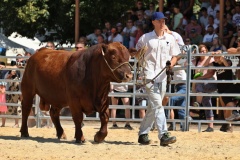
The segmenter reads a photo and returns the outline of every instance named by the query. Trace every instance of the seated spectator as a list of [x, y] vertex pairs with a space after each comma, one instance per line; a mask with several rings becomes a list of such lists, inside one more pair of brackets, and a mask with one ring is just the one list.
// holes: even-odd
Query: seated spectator
[[82, 42], [78, 42], [75, 47], [76, 51], [80, 51], [86, 49], [85, 46], [86, 45]]
[[210, 47], [210, 51], [219, 51], [219, 50], [223, 52], [227, 51], [226, 47], [222, 44], [220, 39], [218, 38], [220, 37], [215, 37], [213, 40], [212, 44], [213, 44], [211, 48]]
[[[126, 85], [111, 85], [110, 90], [110, 92], [114, 93], [114, 92], [116, 93], [121, 92], [119, 93], [127, 92], [128, 90], [128, 86]], [[125, 118], [129, 119], [131, 117], [130, 113], [130, 109], [127, 109], [127, 106], [131, 105], [130, 104], [129, 98], [127, 97], [122, 97], [121, 99], [124, 106], [125, 104], [126, 109], [125, 110]], [[112, 105], [118, 105], [118, 100], [119, 102], [120, 97], [111, 97], [112, 103]], [[116, 118], [116, 109], [111, 109], [111, 118]], [[129, 121], [127, 121], [125, 125], [125, 128], [131, 130], [133, 129], [130, 125]], [[116, 128], [118, 128], [118, 126], [116, 122], [117, 121], [113, 121], [113, 126], [111, 127]]]
[[203, 39], [202, 35], [197, 33], [195, 28], [192, 28], [190, 34], [189, 33], [189, 37], [191, 40], [191, 44], [193, 44], [197, 45], [201, 44]]
[[100, 44], [105, 43], [104, 36], [102, 35], [98, 35], [97, 38], [97, 44]]
[[123, 27], [122, 23], [117, 23], [116, 25], [117, 29], [117, 31], [120, 35], [121, 33], [122, 35]]
[[210, 5], [207, 9], [207, 11], [209, 16], [212, 15], [215, 19], [216, 15], [216, 12], [220, 10], [220, 5], [216, 3], [218, 2], [215, 0], [210, 0]]
[[123, 43], [123, 39], [122, 35], [117, 32], [117, 28], [116, 27], [112, 27], [111, 31], [111, 35], [109, 35], [108, 39], [108, 43], [114, 42], [118, 42]]
[[145, 18], [151, 21], [152, 16], [155, 11], [155, 4], [152, 2], [150, 2], [149, 5], [149, 9], [146, 9], [144, 12]]
[[229, 23], [228, 24], [226, 13], [223, 17], [223, 43], [228, 49], [232, 36], [233, 38], [233, 33], [234, 29], [232, 25]]
[[[97, 28], [93, 31], [95, 32], [86, 36], [87, 40], [89, 40], [91, 45], [93, 45], [98, 44], [98, 40], [97, 39], [99, 38], [96, 38], [100, 35], [102, 35], [101, 30], [98, 28]], [[104, 40], [106, 39], [103, 34]]]
[[165, 17], [168, 19], [165, 19], [165, 23], [168, 27], [171, 31], [172, 30], [172, 26], [173, 28], [172, 23], [172, 19], [171, 15], [172, 15], [170, 11], [166, 11], [165, 13]]
[[213, 43], [213, 39], [216, 37], [218, 37], [218, 36], [215, 32], [214, 34], [214, 30], [213, 26], [209, 25], [211, 26], [208, 26], [207, 33], [204, 35], [203, 40], [203, 44], [207, 46], [208, 50], [209, 49], [212, 47]]
[[218, 25], [214, 23], [214, 18], [211, 14], [209, 17], [208, 15], [208, 23], [206, 27], [205, 28], [205, 32], [207, 32], [208, 26], [213, 26], [215, 34], [216, 33], [218, 33], [218, 28], [219, 26]]
[[138, 24], [137, 27], [137, 31], [134, 45], [136, 45], [139, 39], [144, 33], [143, 25], [142, 24]]
[[237, 28], [238, 24], [240, 24], [240, 5], [236, 5], [235, 8], [235, 13], [232, 18], [232, 21], [234, 28]]
[[201, 15], [199, 19], [199, 22], [201, 26], [202, 27], [204, 32], [203, 31], [203, 35], [205, 32], [205, 28], [208, 24], [208, 18], [207, 9], [204, 7], [202, 7], [200, 11], [201, 11]]
[[[233, 73], [231, 69], [208, 69], [207, 73], [195, 79], [200, 80], [204, 80], [207, 78], [211, 78], [216, 72], [217, 78], [217, 80], [233, 80]], [[230, 67], [232, 64], [231, 60], [228, 60], [222, 56], [214, 56], [214, 62], [210, 63], [208, 66], [222, 67], [227, 66], [225, 67]], [[217, 87], [218, 93], [222, 93], [220, 94], [227, 93], [233, 93], [234, 89], [236, 93], [236, 87], [231, 83], [217, 83]], [[231, 97], [220, 97], [220, 101], [223, 107], [224, 106], [228, 106], [229, 102], [231, 102]], [[220, 131], [227, 132], [231, 132], [233, 131], [232, 126], [231, 126], [228, 124], [223, 124], [221, 128], [220, 127]], [[231, 110], [225, 110], [224, 113], [224, 118], [227, 120], [231, 115]], [[221, 54], [221, 51], [217, 51], [219, 52], [212, 52], [212, 54]], [[210, 59], [212, 58], [210, 55], [208, 59]], [[239, 93], [239, 90], [238, 91]]]
[[237, 33], [233, 34], [233, 38], [232, 36], [229, 46], [229, 48], [233, 48], [231, 47], [236, 48], [238, 47], [238, 44], [240, 40], [240, 30], [238, 30]]
[[137, 28], [137, 25], [142, 25], [143, 27], [144, 33], [148, 32], [149, 28], [150, 21], [148, 19], [144, 18], [144, 14], [143, 11], [138, 11], [137, 14], [138, 18], [134, 23]]
[[189, 22], [191, 17], [193, 14], [193, 10], [194, 2], [196, 1], [192, 0], [180, 0], [179, 4], [181, 13], [182, 13], [185, 18], [186, 16], [187, 21]]
[[[209, 93], [213, 92], [217, 90], [217, 84], [213, 83], [193, 83], [192, 86], [192, 92], [195, 93]], [[196, 57], [194, 58], [196, 59], [192, 60], [192, 64], [199, 67], [205, 67], [207, 66], [214, 61], [214, 59], [208, 56], [203, 55], [203, 56]], [[211, 96], [197, 96], [196, 98], [196, 102], [194, 102], [194, 106], [197, 107], [201, 106], [208, 107], [212, 107]], [[205, 110], [205, 116], [207, 120], [214, 120], [214, 115], [212, 110]], [[197, 69], [193, 71], [193, 75], [195, 76], [200, 73], [204, 76], [207, 72], [207, 69]], [[199, 52], [200, 54], [204, 54], [208, 53], [208, 50], [206, 46], [204, 45], [200, 45], [199, 48]], [[207, 129], [202, 132], [212, 132], [214, 131], [213, 127], [213, 123], [209, 123]], [[214, 74], [213, 76], [205, 79], [203, 80], [211, 80], [215, 79]]]
[[191, 19], [190, 23], [186, 25], [185, 30], [185, 36], [186, 38], [189, 37], [191, 30], [194, 28], [199, 35], [201, 34], [202, 30], [201, 26], [197, 23], [197, 20], [195, 15], [194, 14], [191, 18]]

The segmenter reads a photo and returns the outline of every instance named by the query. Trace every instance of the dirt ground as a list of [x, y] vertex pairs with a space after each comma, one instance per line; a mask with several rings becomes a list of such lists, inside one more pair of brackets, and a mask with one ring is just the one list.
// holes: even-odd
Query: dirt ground
[[[99, 130], [100, 123], [91, 121], [84, 122], [85, 124], [83, 131], [86, 139], [86, 143], [81, 145], [74, 143], [74, 126], [72, 121], [61, 121], [68, 139], [66, 140], [58, 140], [56, 137], [55, 128], [29, 128], [29, 133], [31, 137], [28, 139], [24, 139], [20, 138], [20, 128], [12, 128], [13, 120], [11, 123], [8, 119], [6, 127], [0, 128], [0, 160], [23, 160], [27, 159], [36, 160], [66, 160], [70, 159], [77, 160], [105, 160], [109, 159], [116, 160], [124, 159], [129, 160], [141, 160], [145, 159], [150, 160], [160, 159], [165, 160], [203, 160], [239, 160], [240, 158], [239, 152], [240, 146], [240, 132], [239, 130], [240, 126], [234, 126], [234, 133], [224, 133], [219, 131], [220, 126], [215, 126], [215, 131], [212, 133], [198, 133], [197, 126], [190, 126], [190, 131], [186, 132], [176, 131], [170, 132], [178, 138], [176, 143], [166, 147], [162, 147], [159, 145], [159, 141], [157, 137], [157, 131], [151, 131], [149, 134], [151, 140], [152, 140], [150, 145], [141, 145], [137, 143], [139, 123], [132, 123], [134, 130], [127, 130], [123, 128], [124, 123], [118, 123], [119, 129], [112, 129], [109, 127], [108, 131], [108, 135], [103, 143], [98, 144], [93, 141], [94, 134]], [[110, 121], [109, 126], [113, 124]], [[201, 128], [205, 129], [206, 125]]]

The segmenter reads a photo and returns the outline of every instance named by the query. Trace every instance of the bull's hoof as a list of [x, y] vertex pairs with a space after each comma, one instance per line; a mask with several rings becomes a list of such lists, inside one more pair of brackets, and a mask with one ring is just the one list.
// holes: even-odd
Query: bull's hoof
[[66, 135], [63, 131], [62, 137], [61, 135], [60, 139], [65, 139], [66, 141], [67, 137]]
[[29, 137], [29, 134], [27, 133], [21, 133], [21, 137], [25, 137], [25, 138]]
[[102, 137], [98, 135], [98, 132], [94, 137], [94, 141], [98, 143], [99, 143], [103, 142], [105, 137]]
[[86, 142], [84, 138], [83, 140], [76, 140], [75, 143], [77, 143], [82, 144]]

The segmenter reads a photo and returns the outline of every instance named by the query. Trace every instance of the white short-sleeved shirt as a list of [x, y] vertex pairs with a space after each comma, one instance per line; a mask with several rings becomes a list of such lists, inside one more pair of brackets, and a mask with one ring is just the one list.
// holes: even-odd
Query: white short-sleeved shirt
[[[180, 49], [175, 39], [172, 35], [165, 32], [163, 36], [162, 37], [158, 37], [155, 32], [156, 31], [152, 31], [141, 36], [136, 46], [137, 51], [146, 45], [148, 49], [147, 50], [144, 56], [144, 59], [146, 63], [146, 65], [144, 69], [144, 73], [146, 77], [146, 79], [153, 79], [166, 65], [166, 61], [171, 60], [172, 56], [176, 56], [176, 55], [180, 54]], [[160, 82], [166, 79], [166, 72], [163, 72], [156, 80], [156, 82]]]
[[118, 42], [123, 43], [123, 39], [122, 35], [118, 34], [117, 35], [117, 36], [112, 39], [112, 35], [108, 37], [108, 41], [112, 41], [111, 40], [114, 42]]
[[186, 74], [185, 70], [183, 69], [179, 69], [181, 68], [183, 68], [179, 65], [174, 66], [180, 68], [178, 69], [177, 69], [174, 71], [173, 80], [186, 80], [187, 75]]
[[216, 12], [219, 11], [220, 11], [220, 6], [221, 5], [217, 4], [216, 5], [213, 9], [212, 6], [209, 6], [207, 9], [207, 11], [208, 15], [212, 15], [215, 19], [216, 17]]
[[212, 35], [208, 34], [205, 34], [203, 38], [203, 42], [205, 43], [206, 42], [213, 42], [213, 39], [217, 37], [218, 37], [218, 35], [214, 33]]

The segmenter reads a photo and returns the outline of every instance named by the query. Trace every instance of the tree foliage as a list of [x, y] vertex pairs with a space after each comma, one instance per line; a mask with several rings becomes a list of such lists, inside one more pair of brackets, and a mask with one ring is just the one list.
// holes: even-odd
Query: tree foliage
[[[7, 36], [14, 32], [17, 32], [22, 35], [31, 38], [37, 33], [44, 35], [46, 30], [53, 30], [57, 32], [53, 37], [48, 37], [47, 41], [48, 40], [53, 40], [53, 38], [58, 40], [62, 43], [70, 42], [72, 43], [74, 42], [75, 6], [75, 0], [0, 0], [0, 24], [4, 31]], [[129, 9], [135, 5], [135, 1], [131, 0], [80, 0], [80, 35], [85, 35], [93, 32], [94, 28], [98, 27], [103, 29], [105, 21], [109, 21], [114, 24], [122, 20], [122, 15]], [[145, 3], [149, 3], [149, 0], [146, 0]]]

